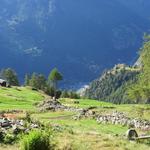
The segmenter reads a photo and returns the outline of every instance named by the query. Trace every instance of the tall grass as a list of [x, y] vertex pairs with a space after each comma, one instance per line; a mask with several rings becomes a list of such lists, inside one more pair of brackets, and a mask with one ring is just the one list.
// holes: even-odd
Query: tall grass
[[33, 130], [35, 131], [32, 131], [22, 139], [20, 147], [21, 150], [53, 150], [54, 148], [53, 144], [51, 142], [51, 137], [50, 139], [51, 135], [50, 134], [45, 132], [46, 131], [37, 130]]

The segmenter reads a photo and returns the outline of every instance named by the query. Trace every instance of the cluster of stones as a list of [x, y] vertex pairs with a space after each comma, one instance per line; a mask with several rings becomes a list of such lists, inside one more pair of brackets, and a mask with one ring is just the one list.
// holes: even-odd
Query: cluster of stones
[[71, 107], [67, 107], [63, 110], [70, 112], [80, 113], [83, 109], [81, 108]]
[[78, 120], [82, 118], [95, 118], [96, 114], [95, 111], [92, 110], [92, 108], [86, 108], [88, 109], [83, 109], [79, 110], [79, 113], [77, 115], [73, 116], [74, 121], [75, 120]]
[[148, 131], [149, 129], [150, 131], [150, 121], [138, 119], [133, 119], [128, 117], [123, 114], [125, 113], [117, 112], [113, 112], [112, 114], [104, 115], [100, 115], [97, 117], [97, 121], [98, 123], [102, 123], [107, 124], [105, 123], [116, 124], [116, 125], [119, 124], [125, 126], [126, 126], [139, 129]]
[[67, 109], [67, 107], [61, 104], [59, 101], [51, 99], [49, 99], [44, 101], [38, 105], [39, 109], [39, 110], [43, 112], [44, 111], [54, 111], [63, 110]]
[[21, 120], [17, 120], [5, 118], [0, 118], [0, 132], [2, 132], [6, 134], [7, 134], [8, 131], [10, 131], [14, 134], [19, 134], [21, 132], [27, 133], [28, 132], [32, 129], [34, 128], [38, 128], [40, 126], [36, 125], [38, 124], [32, 123], [27, 127], [26, 128], [25, 121]]
[[61, 110], [64, 111], [75, 112], [81, 114], [82, 115], [85, 111], [86, 113], [88, 109], [84, 109], [80, 108], [72, 107], [62, 105], [58, 100], [48, 99], [44, 101], [38, 105], [39, 109], [41, 112], [50, 111], [57, 111]]

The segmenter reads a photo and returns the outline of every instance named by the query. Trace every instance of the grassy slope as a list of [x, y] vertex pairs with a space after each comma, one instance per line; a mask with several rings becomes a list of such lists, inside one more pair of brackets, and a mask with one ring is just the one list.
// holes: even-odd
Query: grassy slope
[[[61, 112], [51, 112], [35, 114], [34, 113], [32, 117], [47, 123], [49, 123], [53, 125], [59, 125], [64, 128], [61, 132], [57, 132], [56, 140], [57, 142], [57, 146], [61, 149], [66, 149], [73, 148], [76, 150], [96, 150], [100, 149], [107, 150], [137, 150], [150, 149], [149, 145], [140, 143], [133, 142], [131, 143], [125, 139], [125, 134], [128, 129], [128, 128], [120, 125], [102, 124], [97, 124], [97, 122], [93, 119], [83, 119], [75, 121], [70, 115], [73, 115], [73, 113], [60, 111]], [[110, 113], [116, 110], [124, 112], [132, 117], [139, 117], [143, 118], [150, 119], [150, 106], [148, 105], [115, 105], [110, 103], [94, 101], [95, 100], [79, 100], [80, 104], [73, 104], [75, 103], [73, 102], [77, 100], [69, 99], [62, 99], [61, 101], [64, 105], [76, 107], [81, 108], [86, 108], [95, 106], [99, 107], [95, 110], [104, 113]], [[142, 111], [147, 112], [147, 115], [143, 115], [145, 114], [140, 112], [142, 108]], [[139, 131], [141, 135], [144, 132]], [[65, 117], [63, 119], [63, 116], [67, 116]]]
[[112, 107], [117, 106], [111, 103], [103, 102], [94, 100], [84, 99], [77, 100], [78, 102], [79, 100], [79, 104], [75, 104], [74, 102], [75, 100], [73, 99], [61, 99], [60, 102], [67, 106], [75, 107], [80, 108], [96, 107]]
[[11, 110], [15, 109], [24, 110], [32, 110], [36, 108], [33, 105], [38, 102], [44, 99], [44, 95], [43, 95], [40, 93], [36, 91], [34, 91], [29, 88], [22, 87], [18, 87], [6, 88], [0, 87], [0, 110]]
[[[83, 119], [76, 121], [71, 118], [76, 113], [70, 112], [60, 111], [58, 112], [53, 112], [41, 113], [37, 112], [31, 115], [33, 118], [48, 123], [52, 125], [60, 125], [64, 129], [60, 132], [56, 132], [56, 136], [55, 138], [59, 149], [66, 149], [73, 148], [79, 150], [96, 150], [100, 149], [107, 150], [137, 150], [150, 149], [149, 145], [144, 144], [140, 143], [131, 143], [124, 139], [125, 132], [127, 131], [127, 127], [125, 127], [118, 125], [112, 125], [108, 124], [104, 125], [103, 124], [99, 124], [93, 119]], [[19, 88], [14, 87], [9, 89], [5, 88], [0, 88], [0, 110], [22, 109], [27, 110], [35, 110], [34, 104], [44, 99], [44, 95], [36, 91], [33, 91], [28, 88], [21, 87]], [[147, 119], [150, 119], [150, 105], [116, 105], [109, 103], [92, 100], [83, 99], [79, 100], [79, 104], [75, 104], [73, 99], [61, 99], [60, 101], [65, 105], [79, 108], [98, 107], [95, 110], [101, 113], [110, 113], [116, 110], [124, 112], [132, 117], [139, 117]], [[0, 147], [0, 150], [11, 149], [17, 150], [18, 146]]]
[[110, 113], [117, 110], [118, 111], [120, 111], [126, 113], [126, 115], [130, 117], [137, 118], [137, 117], [140, 118], [150, 120], [150, 105], [146, 104], [128, 104], [116, 105], [111, 103], [99, 101], [92, 100], [86, 99], [81, 99], [79, 100], [79, 104], [75, 104], [74, 101], [76, 100], [70, 99], [62, 99], [59, 101], [65, 105], [79, 108], [98, 107], [94, 110], [101, 112], [102, 113], [106, 112], [106, 113], [110, 112]]

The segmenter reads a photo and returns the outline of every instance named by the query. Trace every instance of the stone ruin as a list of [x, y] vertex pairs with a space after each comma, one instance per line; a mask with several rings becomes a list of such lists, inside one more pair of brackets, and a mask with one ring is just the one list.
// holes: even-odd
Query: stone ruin
[[31, 123], [27, 126], [29, 127], [27, 127], [24, 120], [20, 120], [16, 119], [18, 120], [6, 118], [0, 118], [0, 132], [3, 132], [1, 133], [7, 134], [7, 132], [10, 132], [14, 134], [17, 134], [21, 132], [27, 133], [29, 131], [35, 128], [39, 128], [39, 125], [35, 123]]
[[88, 115], [89, 112], [90, 114], [89, 109], [91, 108], [85, 109], [81, 108], [71, 107], [63, 105], [57, 100], [52, 99], [48, 99], [42, 102], [38, 105], [39, 110], [43, 112], [48, 111], [60, 111], [58, 110], [65, 111], [74, 112], [78, 113], [83, 116], [84, 115]]
[[61, 104], [59, 101], [51, 99], [48, 99], [42, 102], [38, 105], [40, 111], [44, 112], [45, 111], [54, 111], [61, 110], [65, 110], [67, 107]]
[[135, 129], [129, 129], [126, 133], [126, 138], [129, 140], [134, 140], [138, 138], [138, 135]]
[[77, 115], [73, 116], [74, 121], [75, 120], [78, 120], [84, 118], [95, 118], [98, 123], [106, 124], [110, 124], [119, 125], [128, 126], [130, 128], [134, 128], [142, 130], [149, 131], [150, 129], [150, 121], [146, 120], [139, 119], [135, 118], [131, 118], [127, 117], [124, 113], [120, 112], [118, 112], [116, 111], [111, 114], [101, 115], [96, 113], [96, 112], [89, 108], [85, 109], [81, 109]]
[[104, 115], [99, 115], [96, 120], [97, 120], [98, 123], [104, 123], [104, 124], [108, 123], [112, 124], [119, 125], [127, 126], [131, 128], [141, 129], [142, 130], [149, 131], [150, 129], [150, 121], [140, 119], [136, 119], [130, 118], [124, 115], [126, 114], [119, 112], [115, 111], [117, 112], [113, 112], [112, 114]]
[[94, 108], [89, 108], [85, 109], [82, 109], [78, 110], [78, 114], [74, 116], [73, 117], [74, 120], [78, 120], [84, 118], [95, 118], [96, 114], [96, 112], [92, 110]]

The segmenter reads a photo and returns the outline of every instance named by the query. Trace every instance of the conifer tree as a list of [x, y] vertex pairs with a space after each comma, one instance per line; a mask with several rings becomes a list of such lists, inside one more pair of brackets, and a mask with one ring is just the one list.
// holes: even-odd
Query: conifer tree
[[55, 96], [54, 96], [56, 100], [57, 89], [58, 87], [58, 81], [59, 81], [63, 80], [63, 76], [62, 75], [58, 70], [59, 69], [55, 68], [50, 72], [48, 79], [48, 81], [51, 87], [52, 86], [54, 90], [55, 95], [54, 93]]
[[29, 74], [26, 74], [25, 77], [24, 85], [27, 86], [31, 85], [30, 84], [30, 80], [31, 78]]

